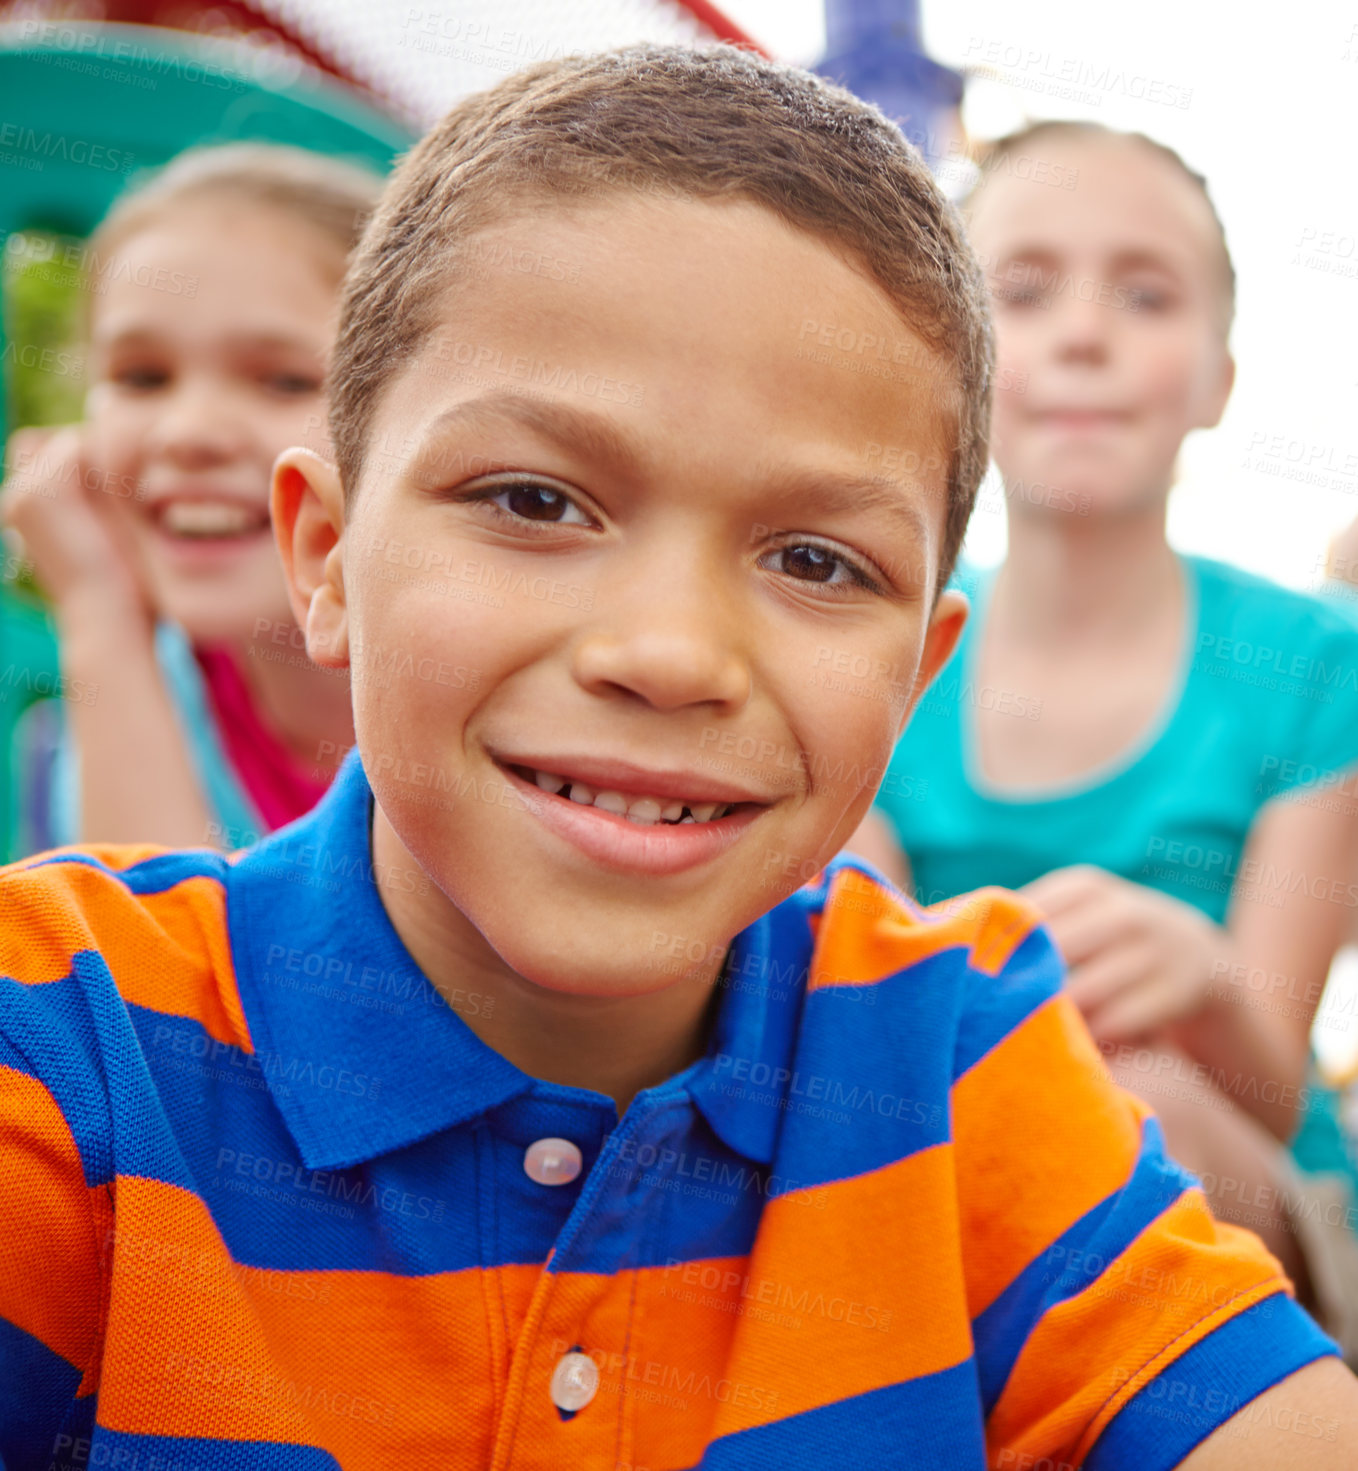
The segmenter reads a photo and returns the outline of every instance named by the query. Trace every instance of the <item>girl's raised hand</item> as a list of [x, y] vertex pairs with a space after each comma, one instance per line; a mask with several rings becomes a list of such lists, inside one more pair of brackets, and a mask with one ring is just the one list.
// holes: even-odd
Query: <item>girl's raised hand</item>
[[153, 614], [127, 538], [98, 487], [98, 472], [91, 466], [85, 425], [23, 428], [12, 435], [7, 448], [5, 481], [0, 489], [0, 517], [20, 534], [39, 581], [52, 599], [59, 624], [77, 609], [103, 618], [133, 617], [151, 626]]
[[1068, 966], [1066, 988], [1096, 1038], [1109, 1041], [1146, 1039], [1200, 1011], [1209, 999], [1214, 963], [1227, 946], [1227, 935], [1194, 907], [1090, 864], [1058, 869], [1025, 886], [1021, 892], [1043, 911], [1046, 923]]

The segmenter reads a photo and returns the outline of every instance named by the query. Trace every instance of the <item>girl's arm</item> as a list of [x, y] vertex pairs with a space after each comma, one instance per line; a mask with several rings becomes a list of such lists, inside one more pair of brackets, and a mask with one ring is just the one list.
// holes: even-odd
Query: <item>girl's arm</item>
[[66, 703], [66, 715], [78, 755], [80, 791], [79, 842], [147, 842], [176, 848], [210, 845], [211, 814], [200, 787], [179, 721], [155, 656], [153, 627], [86, 595], [68, 600], [57, 613], [62, 671], [75, 689], [85, 680], [86, 698]]
[[1193, 1056], [1232, 1077], [1242, 1076], [1240, 1102], [1284, 1142], [1290, 1141], [1299, 1123], [1298, 1101], [1308, 1068], [1310, 1031], [1334, 953], [1345, 940], [1358, 900], [1358, 800], [1325, 788], [1266, 803], [1252, 827], [1234, 885], [1223, 950], [1214, 963], [1204, 1007], [1179, 1025], [1183, 1045]]
[[145, 842], [180, 847], [208, 844], [210, 814], [154, 651], [154, 616], [110, 514], [88, 488], [83, 430], [75, 426], [62, 429], [26, 429], [12, 436], [2, 506], [5, 520], [21, 533], [39, 579], [52, 600], [64, 679], [82, 697], [66, 701], [65, 711], [78, 754], [81, 793], [79, 839], [83, 842]]
[[1027, 886], [1024, 892], [1040, 906], [1069, 967], [1067, 986], [1095, 1036], [1105, 1043], [1170, 1044], [1180, 1047], [1210, 1072], [1210, 1081], [1285, 1143], [1296, 1133], [1308, 1064], [1309, 1032], [1333, 955], [1344, 937], [1358, 890], [1358, 802], [1321, 791], [1264, 806], [1250, 832], [1233, 886], [1228, 922], [1220, 927], [1191, 905], [1091, 866], [1058, 870]]

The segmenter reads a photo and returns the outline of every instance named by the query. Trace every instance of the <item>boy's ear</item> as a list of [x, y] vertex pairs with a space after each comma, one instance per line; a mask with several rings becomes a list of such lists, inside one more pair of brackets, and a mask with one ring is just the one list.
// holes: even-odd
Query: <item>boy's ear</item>
[[965, 594], [948, 588], [940, 594], [930, 620], [911, 696], [902, 713], [897, 733], [899, 738], [924, 691], [951, 657], [969, 615], [969, 604]]
[[294, 616], [305, 633], [308, 656], [318, 665], [329, 668], [345, 668], [349, 662], [347, 611], [343, 575], [344, 497], [339, 475], [333, 463], [308, 449], [294, 446], [282, 452], [274, 463], [271, 494], [271, 516]]
[[1195, 427], [1208, 429], [1216, 427], [1220, 421], [1233, 388], [1236, 374], [1235, 359], [1223, 345], [1216, 383], [1210, 386], [1206, 396], [1204, 410]]

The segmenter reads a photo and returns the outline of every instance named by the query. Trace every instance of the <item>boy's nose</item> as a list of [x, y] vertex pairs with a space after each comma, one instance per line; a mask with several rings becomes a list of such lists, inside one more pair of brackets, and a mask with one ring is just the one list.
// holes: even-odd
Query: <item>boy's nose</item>
[[593, 694], [625, 693], [665, 710], [700, 704], [718, 705], [731, 714], [743, 707], [751, 695], [752, 679], [749, 663], [719, 602], [709, 591], [705, 598], [647, 600], [643, 608], [630, 601], [583, 633], [572, 652], [575, 679]]

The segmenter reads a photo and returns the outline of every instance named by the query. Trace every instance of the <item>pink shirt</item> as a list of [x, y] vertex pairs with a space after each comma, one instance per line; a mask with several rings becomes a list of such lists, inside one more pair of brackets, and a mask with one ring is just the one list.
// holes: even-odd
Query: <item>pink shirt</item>
[[221, 648], [195, 646], [194, 652], [206, 682], [224, 749], [231, 764], [268, 830], [274, 830], [309, 812], [329, 787], [329, 776], [318, 780], [313, 770], [297, 758], [261, 720], [248, 687], [233, 656]]

